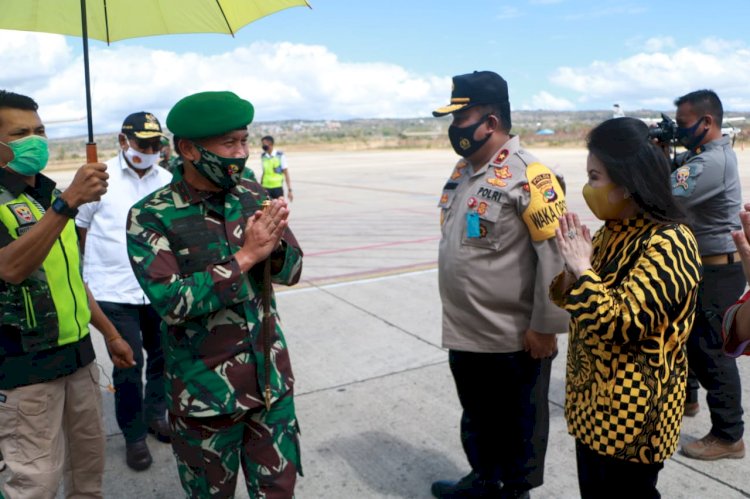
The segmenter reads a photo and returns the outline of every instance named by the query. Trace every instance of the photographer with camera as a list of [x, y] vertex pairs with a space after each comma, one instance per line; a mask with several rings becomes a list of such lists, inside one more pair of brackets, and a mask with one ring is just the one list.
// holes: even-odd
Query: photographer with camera
[[[731, 232], [742, 229], [738, 215], [743, 204], [736, 155], [732, 149], [730, 139], [721, 133], [723, 110], [719, 97], [712, 90], [697, 90], [676, 99], [676, 125], [665, 118], [649, 135], [665, 147], [673, 138], [688, 150], [674, 156], [671, 176], [672, 192], [690, 215], [692, 229], [696, 237], [704, 269], [703, 280], [700, 285], [695, 320], [687, 345], [690, 370], [707, 392], [707, 401], [711, 415], [712, 428], [705, 437], [682, 446], [682, 453], [694, 459], [709, 460], [744, 457], [743, 428], [740, 379], [735, 359], [723, 355], [721, 325], [723, 313], [743, 293], [745, 282], [741, 261], [734, 245]], [[697, 383], [688, 381], [686, 415], [694, 415], [698, 410]]]

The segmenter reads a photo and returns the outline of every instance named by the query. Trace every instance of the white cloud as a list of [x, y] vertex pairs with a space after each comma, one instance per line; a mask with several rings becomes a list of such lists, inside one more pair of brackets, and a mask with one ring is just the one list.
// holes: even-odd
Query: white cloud
[[644, 44], [644, 49], [648, 52], [659, 52], [667, 49], [674, 48], [676, 45], [674, 38], [670, 36], [666, 36], [662, 37], [653, 37], [646, 40]]
[[564, 98], [556, 97], [546, 91], [541, 91], [533, 96], [530, 104], [524, 104], [521, 108], [529, 110], [554, 110], [558, 111], [563, 110], [571, 110], [575, 108], [575, 105], [570, 101]]
[[[629, 101], [633, 106], [671, 109], [673, 100], [684, 93], [701, 88], [712, 88], [729, 104], [735, 103], [745, 108], [750, 99], [750, 88], [746, 83], [750, 78], [750, 48], [741, 43], [712, 38], [703, 41], [695, 46], [677, 48], [670, 51], [644, 52], [622, 59], [610, 61], [595, 61], [585, 67], [560, 67], [553, 72], [551, 81], [558, 86], [580, 93], [582, 106], [589, 102], [599, 102], [606, 100], [613, 102]], [[730, 105], [724, 105], [728, 109], [738, 109]]]
[[[191, 93], [207, 90], [230, 90], [251, 101], [256, 106], [256, 121], [290, 119], [342, 119], [428, 116], [433, 108], [448, 102], [452, 82], [449, 77], [415, 74], [396, 64], [343, 62], [326, 47], [315, 45], [255, 42], [249, 45], [239, 46], [230, 52], [208, 56], [190, 52], [180, 53], [114, 44], [109, 47], [92, 49], [90, 56], [94, 131], [107, 132], [118, 130], [123, 118], [131, 112], [145, 110], [153, 112], [164, 123], [168, 111], [178, 99]], [[12, 67], [13, 71], [0, 72], [0, 87], [29, 95], [40, 103], [40, 114], [45, 121], [85, 116], [84, 80], [82, 58], [75, 55], [64, 37], [56, 35], [22, 34], [0, 30], [0, 45], [12, 49], [0, 51], [0, 67]], [[79, 122], [59, 133], [85, 132], [85, 122]], [[60, 125], [49, 128], [52, 135], [61, 129]]]
[[0, 65], [3, 69], [0, 73], [0, 84], [7, 86], [15, 86], [22, 84], [35, 88], [44, 84], [46, 77], [64, 69], [71, 56], [72, 50], [66, 43], [64, 37], [58, 35], [44, 34], [36, 34], [25, 32], [0, 30], [0, 47], [3, 47], [0, 57]]

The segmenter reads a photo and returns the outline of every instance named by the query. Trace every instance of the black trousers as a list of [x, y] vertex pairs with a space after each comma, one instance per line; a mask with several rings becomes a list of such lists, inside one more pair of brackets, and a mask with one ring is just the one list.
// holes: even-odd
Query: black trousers
[[449, 362], [463, 411], [461, 423], [461, 440], [471, 468], [483, 480], [503, 482], [505, 491], [525, 491], [543, 484], [544, 463], [548, 440], [549, 424], [548, 392], [552, 359], [535, 360], [525, 351], [510, 353], [476, 353], [451, 350], [449, 354]]
[[276, 199], [284, 196], [284, 192], [283, 185], [282, 187], [274, 188], [266, 188], [266, 190], [268, 194], [271, 199]]
[[576, 440], [576, 456], [580, 494], [582, 499], [620, 498], [657, 499], [661, 497], [656, 487], [659, 473], [663, 467], [663, 463], [653, 464], [646, 464], [627, 461], [599, 454], [580, 442]]
[[[746, 282], [740, 262], [726, 265], [704, 266], [704, 275], [698, 291], [698, 303], [694, 326], [687, 341], [688, 360], [689, 368], [707, 392], [707, 403], [710, 410], [712, 426], [711, 434], [727, 441], [736, 442], [742, 438], [744, 430], [741, 397], [741, 383], [736, 360], [725, 355], [722, 350], [721, 323], [725, 312], [743, 293]], [[697, 400], [696, 396], [691, 394], [691, 383], [688, 382], [688, 402]]]
[[[151, 305], [136, 305], [106, 302], [97, 302], [102, 310], [132, 349], [136, 363], [135, 367], [124, 369], [113, 367], [113, 382], [115, 389], [115, 405], [116, 419], [126, 441], [132, 443], [147, 437], [148, 421], [166, 418], [166, 407], [164, 381], [164, 358], [160, 341], [160, 328], [161, 319]], [[145, 391], [142, 377], [144, 365], [144, 348], [147, 354]]]

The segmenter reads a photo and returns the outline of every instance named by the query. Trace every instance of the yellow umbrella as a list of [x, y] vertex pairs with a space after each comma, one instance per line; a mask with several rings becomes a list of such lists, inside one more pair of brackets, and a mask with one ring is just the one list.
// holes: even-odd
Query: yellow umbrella
[[232, 35], [249, 23], [278, 11], [295, 6], [310, 6], [306, 0], [89, 0], [88, 5], [86, 0], [0, 0], [0, 28], [15, 30], [51, 33], [82, 37], [84, 65], [88, 131], [87, 160], [96, 163], [96, 147], [93, 140], [88, 49], [88, 38], [109, 42], [132, 38], [168, 34], [203, 33], [223, 33]]

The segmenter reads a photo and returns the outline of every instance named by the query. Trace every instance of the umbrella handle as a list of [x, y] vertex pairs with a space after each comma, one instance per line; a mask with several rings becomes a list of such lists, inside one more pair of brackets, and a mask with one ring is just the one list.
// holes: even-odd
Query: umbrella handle
[[87, 163], [98, 163], [98, 156], [96, 143], [92, 142], [86, 143], [86, 157]]

